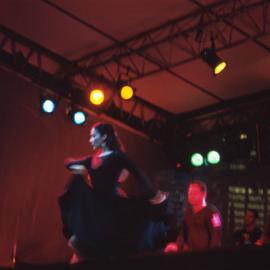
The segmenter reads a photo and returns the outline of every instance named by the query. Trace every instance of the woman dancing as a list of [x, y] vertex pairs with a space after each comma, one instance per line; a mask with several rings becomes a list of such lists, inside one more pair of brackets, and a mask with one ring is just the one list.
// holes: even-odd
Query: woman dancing
[[[65, 192], [59, 199], [64, 234], [74, 252], [72, 263], [92, 257], [125, 255], [150, 251], [157, 248], [157, 242], [166, 237], [166, 227], [163, 219], [166, 215], [166, 211], [167, 193], [155, 190], [149, 181], [145, 176], [131, 161], [124, 152], [124, 150], [112, 125], [104, 123], [97, 123], [90, 129], [90, 137], [89, 141], [95, 151], [95, 155], [85, 157], [81, 159], [76, 159], [68, 158], [65, 163], [66, 166], [73, 174]], [[124, 192], [120, 192], [119, 184], [127, 175], [127, 171], [135, 176], [137, 182], [141, 189], [141, 197], [127, 198]], [[84, 173], [88, 173], [87, 182]]]

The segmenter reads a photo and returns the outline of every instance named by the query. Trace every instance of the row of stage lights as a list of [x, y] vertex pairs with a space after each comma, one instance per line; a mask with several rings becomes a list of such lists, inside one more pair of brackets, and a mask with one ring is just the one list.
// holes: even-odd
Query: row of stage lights
[[[77, 106], [73, 105], [71, 105], [67, 108], [66, 112], [69, 119], [76, 125], [84, 125], [87, 119], [87, 113]], [[52, 95], [48, 94], [43, 94], [41, 98], [41, 111], [46, 114], [53, 114], [55, 111], [59, 100]], [[89, 94], [89, 101], [92, 105], [96, 106], [100, 106], [104, 103], [105, 97], [104, 91], [100, 89], [93, 89]], [[132, 99], [134, 95], [134, 90], [132, 86], [130, 85], [122, 85], [119, 92], [121, 99], [127, 101]]]
[[[219, 57], [217, 55], [215, 51], [215, 47], [213, 42], [212, 48], [207, 48], [203, 50], [201, 56], [204, 62], [208, 64], [211, 68], [213, 70], [213, 74], [216, 75], [220, 74], [227, 66], [227, 63]], [[67, 115], [75, 125], [82, 125], [86, 122], [87, 114], [82, 110], [73, 106], [69, 106], [67, 110]], [[54, 97], [46, 95], [42, 97], [41, 102], [41, 111], [47, 114], [52, 114], [55, 110], [57, 105], [57, 101]], [[134, 91], [133, 87], [129, 84], [125, 84], [123, 81], [118, 83], [119, 94], [122, 100], [128, 101], [132, 99], [134, 95]], [[95, 106], [100, 106], [104, 103], [105, 97], [104, 91], [101, 89], [94, 89], [90, 91], [89, 98], [90, 103]], [[203, 159], [200, 154], [192, 156], [192, 162], [193, 166], [200, 167], [204, 163]], [[196, 165], [200, 163], [201, 165]]]
[[[76, 125], [84, 125], [87, 119], [87, 113], [82, 110], [78, 107], [73, 106], [69, 105], [66, 111], [68, 118]], [[41, 105], [41, 111], [46, 114], [50, 115], [54, 113], [58, 104], [58, 100], [51, 96], [46, 95], [41, 98], [41, 102], [40, 107]]]
[[192, 153], [190, 159], [191, 165], [195, 167], [201, 167], [201, 166], [210, 164], [211, 165], [216, 165], [220, 163], [221, 159], [220, 153], [219, 152], [214, 150], [209, 150], [211, 151], [208, 151], [205, 157], [200, 153]]
[[[97, 106], [102, 105], [105, 99], [105, 95], [103, 90], [99, 89], [95, 89], [90, 92], [89, 99], [92, 104]], [[123, 100], [127, 101], [132, 99], [134, 95], [134, 90], [132, 86], [130, 85], [122, 85], [120, 88], [119, 94], [122, 100]]]
[[[231, 139], [230, 143], [231, 147], [236, 149], [237, 153], [236, 155], [233, 150], [232, 154], [230, 149], [222, 150], [222, 155], [221, 152], [213, 149], [207, 151], [199, 152], [194, 151], [189, 154], [187, 160], [182, 162], [189, 167], [194, 167], [196, 168], [220, 164], [221, 161], [227, 160], [226, 156], [230, 153], [230, 161], [233, 162], [233, 157], [237, 160], [248, 161], [256, 160], [257, 153], [254, 145], [252, 142], [252, 135], [248, 135], [247, 131], [241, 131], [241, 132], [234, 134]], [[182, 163], [178, 161], [176, 164], [176, 169], [182, 169]], [[226, 142], [226, 138], [222, 138], [222, 142]], [[248, 131], [252, 133], [252, 130]], [[226, 147], [226, 145], [223, 146]]]
[[205, 166], [213, 165], [217, 165], [219, 164], [221, 160], [221, 156], [219, 152], [215, 150], [211, 150], [207, 152], [205, 156], [204, 154], [198, 152], [194, 152], [190, 154], [188, 160], [187, 159], [188, 164], [185, 162], [177, 162], [175, 166], [176, 170], [182, 170], [184, 165], [185, 168], [186, 166], [190, 168], [191, 167], [197, 168]]

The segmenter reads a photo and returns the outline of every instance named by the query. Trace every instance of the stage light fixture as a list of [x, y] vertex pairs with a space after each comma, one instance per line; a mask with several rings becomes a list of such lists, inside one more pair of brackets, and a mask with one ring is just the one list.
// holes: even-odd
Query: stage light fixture
[[132, 98], [134, 95], [134, 90], [132, 86], [128, 84], [125, 84], [121, 86], [120, 91], [120, 97], [124, 100], [128, 100], [132, 99]]
[[219, 152], [214, 150], [212, 150], [208, 152], [207, 155], [207, 162], [210, 164], [215, 165], [219, 163], [221, 159]]
[[83, 125], [86, 121], [86, 117], [87, 119], [86, 114], [82, 111], [77, 111], [73, 113], [73, 120], [74, 124], [79, 125]]
[[192, 166], [197, 167], [199, 167], [203, 165], [204, 161], [204, 160], [203, 156], [199, 153], [194, 153], [191, 155], [191, 159], [190, 159]]
[[41, 108], [41, 111], [46, 114], [53, 114], [57, 106], [58, 101], [57, 101], [55, 97], [47, 95], [43, 95], [41, 98], [40, 104]]
[[67, 109], [66, 113], [67, 113], [68, 118], [72, 121], [73, 124], [81, 126], [85, 124], [87, 119], [87, 114], [81, 109], [70, 105]]
[[98, 89], [95, 89], [90, 92], [89, 99], [92, 104], [97, 106], [101, 105], [104, 101], [105, 97], [104, 96], [104, 92], [102, 90]]
[[207, 48], [202, 51], [201, 56], [204, 62], [206, 62], [212, 69], [215, 76], [219, 74], [227, 67], [227, 63], [219, 57], [217, 55], [214, 49]]

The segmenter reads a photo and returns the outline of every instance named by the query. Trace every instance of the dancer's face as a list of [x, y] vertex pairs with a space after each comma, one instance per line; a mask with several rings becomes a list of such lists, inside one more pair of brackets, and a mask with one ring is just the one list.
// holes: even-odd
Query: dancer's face
[[90, 137], [89, 141], [93, 148], [93, 149], [97, 149], [103, 147], [105, 143], [106, 135], [103, 135], [103, 136], [94, 128], [92, 128], [90, 132]]

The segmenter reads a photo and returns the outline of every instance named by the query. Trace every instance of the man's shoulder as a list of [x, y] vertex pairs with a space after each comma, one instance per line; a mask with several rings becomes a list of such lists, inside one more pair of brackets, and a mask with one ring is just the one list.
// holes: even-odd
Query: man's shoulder
[[205, 211], [211, 213], [218, 213], [219, 215], [219, 210], [218, 209], [215, 205], [208, 203], [206, 207], [205, 206]]
[[220, 228], [222, 225], [222, 220], [221, 215], [218, 209], [214, 205], [210, 204], [208, 204], [205, 208], [207, 218], [212, 225], [212, 227], [216, 228]]

